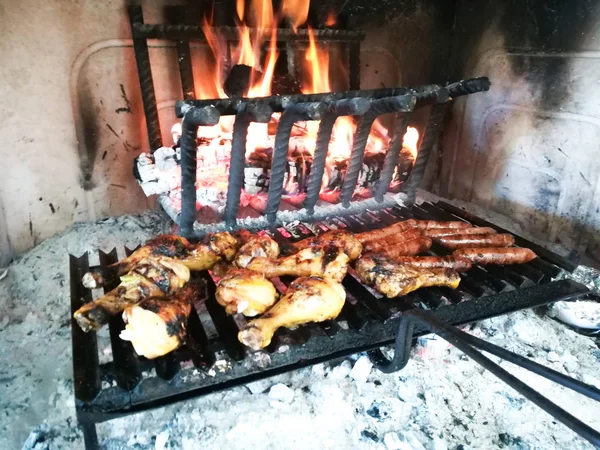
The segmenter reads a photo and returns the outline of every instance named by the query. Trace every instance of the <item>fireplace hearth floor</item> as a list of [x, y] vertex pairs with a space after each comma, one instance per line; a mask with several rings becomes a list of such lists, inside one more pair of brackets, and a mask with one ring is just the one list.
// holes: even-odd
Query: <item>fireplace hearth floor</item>
[[[393, 376], [366, 370], [361, 355], [308, 368], [256, 383], [97, 425], [103, 448], [112, 449], [278, 448], [347, 448], [370, 449], [413, 448], [437, 449], [474, 448], [556, 448], [585, 449], [591, 446], [485, 371], [443, 341], [421, 338], [408, 367]], [[83, 448], [83, 440], [76, 423], [73, 394], [68, 289], [68, 253], [79, 254], [92, 249], [133, 246], [163, 230], [160, 215], [151, 213], [140, 216], [126, 216], [77, 226], [39, 245], [10, 266], [9, 275], [0, 282], [0, 391], [0, 448], [55, 449]], [[600, 386], [598, 371], [600, 352], [592, 339], [578, 334], [545, 316], [542, 311], [524, 311], [472, 325], [470, 332], [590, 384]], [[504, 367], [595, 428], [600, 427], [598, 404], [503, 362]], [[109, 348], [107, 339], [99, 342], [100, 349]]]

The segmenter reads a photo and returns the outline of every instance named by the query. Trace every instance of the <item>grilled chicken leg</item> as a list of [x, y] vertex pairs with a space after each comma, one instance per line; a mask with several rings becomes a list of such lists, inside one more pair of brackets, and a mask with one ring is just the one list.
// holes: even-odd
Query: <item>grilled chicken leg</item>
[[460, 276], [454, 271], [450, 269], [426, 269], [395, 263], [385, 258], [371, 255], [360, 257], [356, 264], [356, 271], [362, 281], [367, 284], [372, 286], [377, 290], [389, 298], [405, 295], [422, 287], [437, 286], [445, 286], [453, 288], [457, 288], [460, 281]]
[[121, 331], [120, 338], [131, 342], [137, 354], [152, 359], [164, 355], [174, 350], [183, 344], [186, 334], [187, 320], [190, 314], [192, 306], [198, 292], [195, 286], [188, 285], [177, 291], [171, 298], [162, 296], [149, 298], [136, 305], [127, 307], [123, 313], [123, 319], [126, 324], [125, 329]]
[[248, 317], [253, 317], [264, 312], [276, 302], [278, 295], [274, 285], [261, 273], [245, 269], [232, 269], [219, 280], [215, 295], [218, 303], [223, 306], [228, 314], [241, 313]]
[[349, 258], [342, 249], [334, 246], [324, 246], [320, 247], [309, 247], [301, 250], [297, 253], [292, 255], [276, 259], [260, 258], [255, 258], [248, 264], [247, 268], [264, 274], [266, 278], [273, 278], [287, 275], [301, 277], [316, 275], [321, 275], [339, 282], [346, 276]]
[[165, 256], [176, 259], [191, 270], [205, 270], [209, 268], [222, 258], [231, 261], [235, 255], [238, 245], [237, 241], [230, 233], [222, 232], [207, 236], [199, 244], [190, 244], [186, 239], [179, 236], [162, 235], [150, 240], [143, 246], [129, 256], [118, 262], [108, 266], [95, 268], [84, 275], [82, 281], [84, 287], [91, 289], [103, 287], [109, 282], [128, 272], [143, 258]]
[[278, 243], [268, 236], [264, 235], [252, 234], [245, 230], [241, 230], [240, 234], [243, 240], [245, 241], [235, 256], [234, 263], [238, 268], [246, 268], [253, 259], [258, 257], [275, 258], [279, 257], [280, 249]]
[[299, 249], [303, 249], [309, 247], [330, 245], [341, 248], [351, 260], [355, 260], [360, 256], [363, 247], [360, 241], [351, 233], [344, 231], [334, 231], [332, 230], [317, 236], [301, 240], [292, 244], [292, 247]]
[[339, 315], [345, 302], [346, 294], [344, 289], [340, 284], [322, 277], [302, 277], [292, 282], [286, 293], [279, 302], [260, 318], [250, 321], [246, 327], [239, 332], [238, 339], [245, 345], [256, 350], [269, 345], [276, 330], [281, 327], [289, 328], [312, 322], [320, 322], [333, 319]]
[[165, 257], [153, 258], [144, 258], [134, 266], [130, 273], [121, 277], [121, 283], [117, 287], [101, 297], [84, 305], [74, 313], [74, 317], [83, 331], [97, 330], [107, 323], [111, 317], [120, 313], [126, 308], [151, 297], [160, 297], [174, 292], [185, 285], [189, 281], [190, 275], [189, 269], [172, 258]]

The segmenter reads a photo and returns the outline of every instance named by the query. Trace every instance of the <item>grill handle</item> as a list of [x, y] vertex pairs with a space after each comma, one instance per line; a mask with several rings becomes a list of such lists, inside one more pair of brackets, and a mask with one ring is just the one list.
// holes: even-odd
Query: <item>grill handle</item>
[[404, 312], [400, 319], [398, 332], [395, 344], [395, 354], [392, 360], [385, 358], [381, 352], [371, 352], [370, 355], [378, 369], [385, 373], [390, 373], [404, 368], [409, 361], [415, 323], [438, 335], [456, 347], [528, 399], [595, 446], [600, 446], [600, 433], [584, 423], [554, 403], [508, 372], [499, 365], [483, 355], [480, 351], [485, 351], [586, 396], [600, 402], [600, 390], [521, 356], [464, 332], [442, 321], [429, 311], [416, 310]]

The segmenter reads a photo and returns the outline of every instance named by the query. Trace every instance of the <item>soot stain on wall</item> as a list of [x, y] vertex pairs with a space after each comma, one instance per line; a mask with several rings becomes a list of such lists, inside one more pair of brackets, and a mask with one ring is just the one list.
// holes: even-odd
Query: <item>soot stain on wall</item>
[[[547, 53], [580, 51], [583, 47], [587, 32], [595, 23], [596, 2], [591, 0], [574, 0], [566, 2], [559, 0], [511, 0], [503, 2], [488, 0], [473, 2], [466, 0], [458, 0], [457, 5], [456, 25], [457, 35], [453, 45], [453, 75], [463, 77], [470, 57], [476, 50], [481, 38], [486, 30], [495, 24], [504, 37], [504, 44], [507, 49], [522, 49]], [[529, 57], [511, 57], [513, 71], [538, 89], [540, 107], [546, 109], [556, 109], [569, 97], [569, 58], [550, 58], [542, 62], [537, 57], [534, 65]]]

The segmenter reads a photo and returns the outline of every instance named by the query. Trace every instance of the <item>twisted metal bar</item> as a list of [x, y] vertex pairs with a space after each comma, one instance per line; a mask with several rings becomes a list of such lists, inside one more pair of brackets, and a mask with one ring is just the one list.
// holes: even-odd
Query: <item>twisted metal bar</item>
[[409, 175], [408, 179], [401, 187], [401, 192], [406, 195], [408, 203], [413, 203], [416, 198], [416, 190], [423, 178], [431, 152], [438, 139], [442, 126], [444, 117], [448, 103], [433, 105], [422, 141], [418, 151], [416, 159]]
[[[206, 41], [206, 37], [202, 27], [194, 25], [174, 24], [147, 24], [139, 23], [132, 29], [134, 38], [147, 39], [189, 40], [197, 40]], [[363, 40], [365, 36], [364, 32], [360, 31], [336, 29], [314, 29], [314, 36], [320, 41], [329, 41], [346, 42], [359, 41]], [[295, 30], [284, 28], [278, 28], [276, 31], [276, 38], [278, 42], [293, 41], [309, 41], [309, 36], [308, 29], [299, 29]], [[238, 41], [240, 37], [239, 31], [236, 27], [224, 26], [211, 27], [213, 32], [229, 41]], [[262, 30], [250, 29], [251, 38], [257, 33], [261, 33], [269, 41], [273, 30], [269, 29]]]
[[128, 7], [128, 11], [132, 30], [134, 49], [142, 97], [150, 148], [153, 152], [162, 146], [162, 141], [156, 99], [155, 95], [148, 48], [146, 39], [135, 36], [135, 27], [143, 24], [143, 14], [141, 5], [133, 5]]
[[267, 202], [265, 213], [270, 224], [274, 224], [276, 220], [276, 216], [280, 203], [283, 191], [283, 187], [284, 177], [288, 159], [287, 159], [291, 129], [296, 121], [311, 120], [320, 120], [325, 112], [327, 106], [322, 103], [298, 103], [285, 109], [280, 119], [276, 134], [273, 155]]
[[263, 123], [268, 123], [272, 114], [272, 110], [266, 105], [255, 105], [250, 104], [242, 106], [236, 115], [233, 131], [227, 198], [224, 217], [227, 226], [233, 230], [237, 222], [237, 214], [239, 210], [241, 191], [244, 184], [244, 177], [245, 155], [248, 129], [249, 125], [252, 121]]
[[360, 171], [362, 167], [365, 149], [372, 125], [375, 119], [382, 114], [396, 112], [408, 112], [414, 109], [416, 102], [416, 96], [412, 95], [399, 96], [381, 99], [373, 101], [369, 109], [361, 118], [354, 137], [353, 146], [347, 171], [341, 191], [341, 198], [343, 207], [349, 207], [358, 179]]
[[356, 98], [354, 99], [341, 100], [331, 105], [329, 110], [323, 118], [320, 123], [316, 141], [316, 147], [310, 173], [305, 200], [303, 205], [307, 210], [309, 214], [313, 214], [316, 203], [318, 201], [324, 173], [329, 144], [334, 124], [338, 117], [349, 115], [363, 115], [369, 109], [369, 100], [362, 98]]
[[[178, 59], [178, 63], [184, 100], [190, 100], [195, 99], [195, 88], [193, 74], [190, 46], [189, 41], [179, 40], [175, 42]], [[175, 20], [180, 24], [185, 24], [187, 17], [185, 5], [177, 5], [172, 7], [175, 16]]]
[[467, 95], [478, 92], [488, 91], [491, 85], [490, 80], [486, 77], [480, 77], [472, 79], [463, 80], [447, 85], [446, 87], [451, 97], [455, 98], [455, 97]]
[[180, 140], [181, 150], [181, 208], [179, 224], [180, 228], [180, 234], [186, 237], [192, 237], [194, 233], [194, 224], [196, 217], [196, 185], [197, 163], [197, 152], [196, 139], [199, 126], [212, 126], [219, 122], [220, 115], [217, 109], [213, 107], [206, 107], [201, 109], [193, 108], [186, 113], [182, 121], [182, 132]]
[[[405, 95], [415, 95], [418, 105], [440, 103], [448, 100], [448, 90], [437, 85], [427, 85], [414, 88], [401, 87], [366, 90], [356, 90], [344, 92], [333, 93], [286, 95], [256, 98], [250, 99], [256, 103], [265, 103], [272, 107], [274, 112], [281, 112], [290, 105], [298, 103], [311, 103], [315, 102], [332, 103], [338, 100], [356, 98], [365, 98], [369, 100], [374, 100], [395, 97]], [[234, 97], [234, 98], [203, 100], [177, 101], [176, 106], [176, 116], [181, 117], [191, 107], [215, 106], [222, 115], [235, 115], [240, 105], [251, 100], [244, 98]]]
[[351, 90], [360, 90], [360, 41], [349, 43], [348, 48], [349, 82], [349, 86]]
[[398, 157], [402, 148], [403, 138], [409, 123], [411, 115], [409, 114], [405, 114], [401, 117], [396, 117], [396, 128], [394, 132], [394, 136], [387, 151], [380, 178], [376, 183], [372, 191], [373, 196], [378, 203], [382, 202], [385, 194], [388, 190], [393, 177], [394, 171], [398, 163]]

